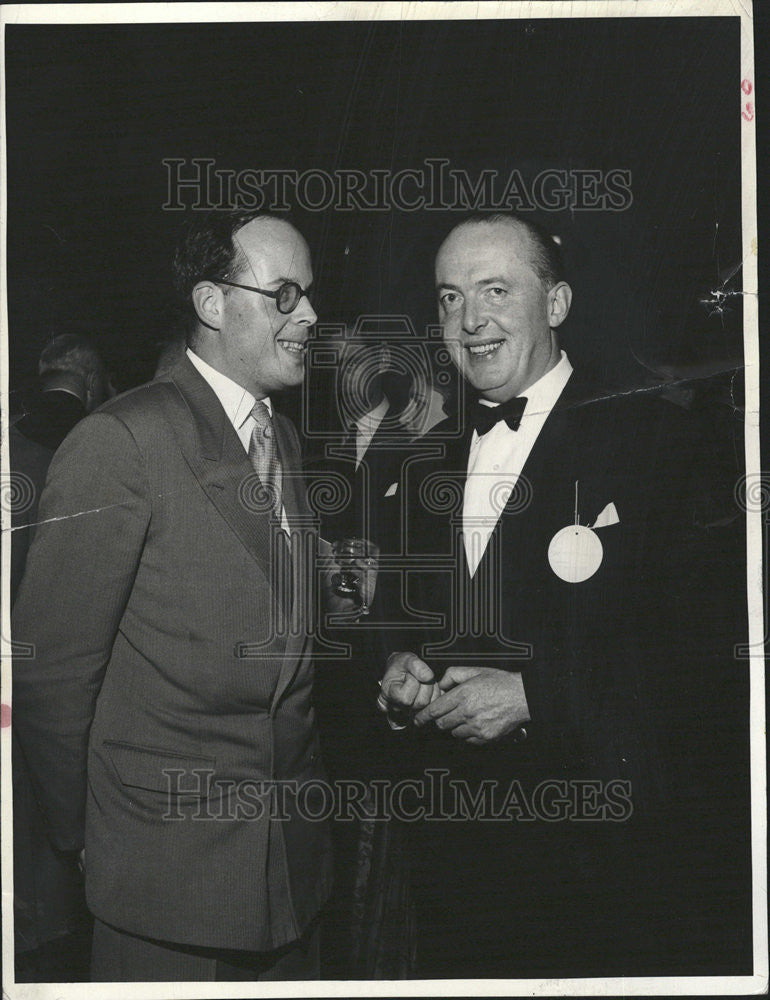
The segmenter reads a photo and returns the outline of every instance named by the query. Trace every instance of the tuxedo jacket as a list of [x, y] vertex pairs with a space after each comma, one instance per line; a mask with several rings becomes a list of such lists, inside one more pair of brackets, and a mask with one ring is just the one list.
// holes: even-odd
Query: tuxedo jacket
[[[469, 575], [462, 538], [462, 500], [473, 428], [468, 423], [460, 434], [445, 438], [440, 425], [423, 441], [438, 454], [421, 460], [418, 453], [405, 467], [405, 496], [401, 500], [410, 565], [415, 565], [406, 582], [408, 605], [432, 614], [436, 623], [412, 634], [439, 675], [452, 664], [481, 664], [522, 672], [532, 719], [521, 748], [537, 745], [571, 766], [602, 766], [620, 773], [638, 768], [646, 790], [652, 792], [656, 764], [646, 759], [651, 747], [640, 746], [646, 721], [661, 737], [671, 721], [683, 722], [708, 704], [692, 691], [687, 706], [657, 707], [655, 721], [640, 719], [636, 707], [643, 703], [645, 684], [674, 685], [711, 677], [697, 657], [706, 650], [709, 664], [732, 657], [732, 644], [740, 637], [746, 623], [724, 615], [724, 608], [739, 608], [734, 589], [741, 579], [741, 553], [734, 539], [708, 533], [699, 513], [708, 500], [708, 472], [692, 445], [686, 418], [672, 405], [653, 398], [604, 395], [574, 373], [537, 439], [509, 498], [489, 479], [502, 511], [474, 577]], [[555, 535], [577, 523], [592, 530], [602, 555], [598, 568], [585, 580], [569, 583], [558, 576], [549, 555]]]
[[385, 503], [387, 490], [399, 481], [404, 458], [411, 453], [411, 434], [399, 424], [394, 424], [394, 415], [391, 407], [384, 416], [358, 463], [355, 442], [332, 446], [331, 453], [308, 462], [307, 471], [314, 477], [331, 476], [338, 485], [339, 502], [322, 514], [321, 527], [325, 536], [331, 539], [347, 536], [366, 538], [378, 545], [382, 552], [387, 552], [398, 546], [398, 521], [393, 519], [391, 505]]
[[[41, 523], [32, 546], [13, 617], [13, 639], [30, 644], [34, 655], [16, 658], [14, 674], [13, 717], [56, 847], [61, 850], [86, 849], [86, 890], [89, 907], [99, 919], [130, 932], [185, 944], [253, 950], [273, 949], [296, 939], [317, 913], [329, 891], [328, 833], [324, 823], [310, 820], [312, 790], [323, 776], [311, 696], [312, 596], [303, 544], [295, 537], [290, 550], [259, 499], [258, 483], [243, 447], [212, 389], [185, 357], [168, 375], [113, 400], [75, 427], [53, 459], [39, 514]], [[283, 499], [288, 521], [312, 545], [305, 497], [298, 478], [299, 452], [295, 428], [276, 412], [273, 426], [284, 469]], [[270, 808], [271, 785], [284, 787], [276, 808]]]
[[64, 390], [52, 389], [36, 393], [27, 403], [25, 412], [14, 425], [25, 438], [52, 450], [56, 449], [75, 425], [88, 414], [80, 398]]
[[[438, 453], [406, 465], [401, 502], [411, 567], [403, 587], [411, 625], [393, 636], [393, 647], [417, 651], [439, 677], [451, 665], [482, 666], [521, 672], [531, 719], [519, 732], [481, 747], [468, 745], [431, 726], [416, 734], [422, 768], [444, 769], [475, 791], [491, 779], [502, 793], [516, 781], [530, 808], [543, 782], [585, 783], [600, 782], [606, 818], [614, 818], [607, 787], [626, 801], [612, 822], [500, 822], [493, 836], [484, 822], [424, 823], [426, 843], [442, 846], [430, 856], [431, 894], [440, 898], [451, 881], [458, 856], [470, 861], [473, 890], [489, 901], [510, 889], [512, 906], [487, 919], [530, 922], [535, 939], [573, 941], [572, 968], [602, 943], [596, 920], [603, 915], [607, 932], [627, 936], [617, 959], [643, 949], [644, 934], [656, 930], [646, 956], [660, 953], [661, 970], [736, 959], [750, 939], [748, 856], [748, 665], [733, 655], [746, 630], [744, 550], [740, 532], [723, 535], [705, 526], [700, 511], [708, 490], [708, 473], [679, 410], [644, 394], [604, 394], [575, 373], [546, 421], [509, 498], [498, 499], [503, 510], [475, 575], [470, 578], [462, 538], [462, 505], [472, 427], [451, 438], [440, 425], [423, 440]], [[548, 555], [555, 535], [576, 525], [592, 528], [601, 550], [601, 565], [582, 582], [566, 582], [556, 574]], [[533, 898], [543, 901], [537, 920], [533, 917]], [[483, 836], [493, 845], [485, 856], [479, 845]], [[673, 941], [669, 967], [661, 949]], [[629, 899], [638, 900], [638, 916], [629, 913]], [[608, 893], [596, 903], [596, 885]]]

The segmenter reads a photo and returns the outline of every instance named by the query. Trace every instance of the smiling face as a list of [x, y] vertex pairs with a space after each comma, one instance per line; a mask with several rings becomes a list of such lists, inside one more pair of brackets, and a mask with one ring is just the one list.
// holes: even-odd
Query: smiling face
[[[304, 377], [304, 360], [309, 330], [318, 317], [304, 295], [292, 313], [285, 315], [279, 312], [274, 299], [256, 292], [204, 281], [196, 289], [198, 315], [209, 329], [205, 336], [206, 361], [259, 398], [301, 383]], [[276, 292], [284, 281], [295, 281], [304, 289], [309, 289], [313, 279], [309, 250], [303, 237], [288, 223], [274, 218], [256, 218], [238, 230], [233, 238], [237, 251], [238, 272], [228, 276], [228, 280]]]
[[486, 399], [499, 403], [521, 394], [556, 364], [561, 356], [555, 330], [567, 315], [571, 298], [569, 287], [563, 281], [547, 290], [533, 267], [533, 239], [525, 228], [513, 220], [474, 222], [456, 227], [442, 245], [436, 258], [436, 276], [439, 316], [444, 338], [456, 365], [465, 379]]

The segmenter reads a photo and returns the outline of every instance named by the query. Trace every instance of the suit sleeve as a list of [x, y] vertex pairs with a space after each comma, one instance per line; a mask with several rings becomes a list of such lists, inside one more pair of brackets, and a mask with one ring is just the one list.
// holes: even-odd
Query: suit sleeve
[[13, 719], [55, 847], [75, 851], [83, 846], [89, 733], [101, 687], [137, 570], [150, 518], [150, 506], [142, 457], [129, 429], [115, 416], [100, 413], [83, 420], [72, 432], [54, 456], [39, 510], [39, 523], [13, 615], [13, 640], [31, 645], [31, 655], [14, 663]]

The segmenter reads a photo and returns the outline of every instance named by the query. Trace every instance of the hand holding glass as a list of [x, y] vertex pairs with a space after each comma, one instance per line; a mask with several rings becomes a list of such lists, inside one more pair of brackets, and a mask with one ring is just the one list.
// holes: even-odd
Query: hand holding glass
[[339, 568], [332, 578], [332, 584], [337, 595], [345, 597], [357, 597], [360, 603], [360, 614], [369, 614], [375, 586], [379, 551], [377, 546], [365, 539], [346, 537], [332, 543], [332, 554]]

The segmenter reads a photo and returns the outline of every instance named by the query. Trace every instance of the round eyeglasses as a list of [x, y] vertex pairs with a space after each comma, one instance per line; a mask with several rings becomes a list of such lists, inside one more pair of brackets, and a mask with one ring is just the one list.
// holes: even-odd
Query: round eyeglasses
[[223, 279], [213, 279], [218, 283], [258, 293], [271, 298], [275, 300], [278, 311], [283, 314], [288, 314], [294, 311], [302, 298], [308, 296], [308, 291], [302, 288], [297, 282], [287, 281], [281, 284], [277, 290], [268, 290], [233, 282]]

